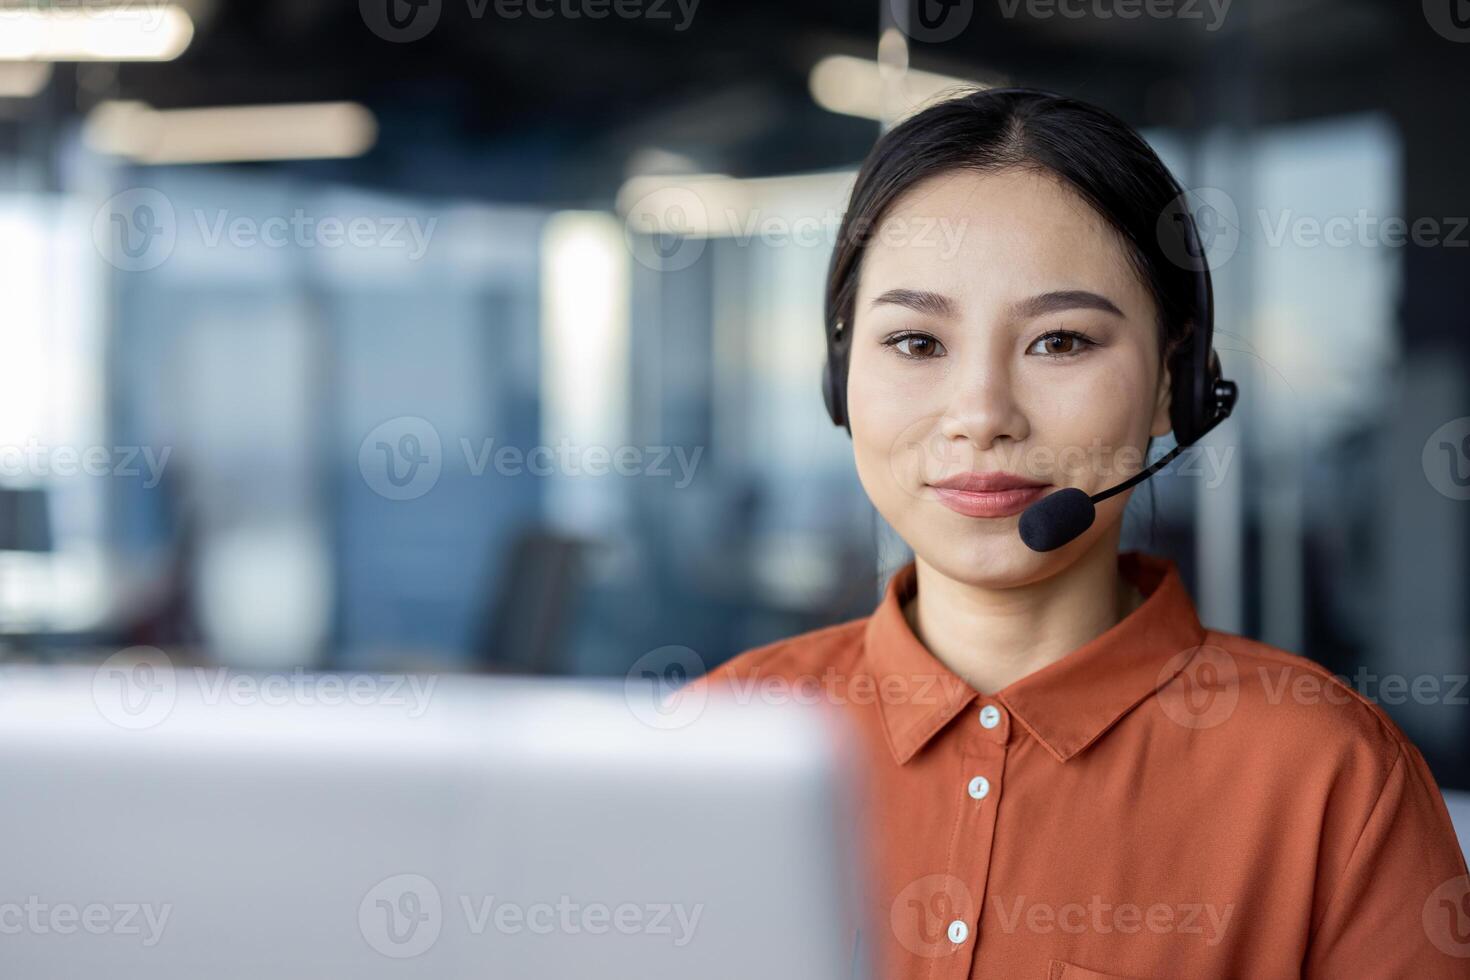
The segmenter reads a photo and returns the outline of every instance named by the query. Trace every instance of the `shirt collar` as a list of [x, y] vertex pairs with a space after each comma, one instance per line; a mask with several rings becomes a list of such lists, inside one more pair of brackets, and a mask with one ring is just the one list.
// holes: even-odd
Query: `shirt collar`
[[[989, 698], [999, 703], [1060, 761], [1065, 762], [1104, 734], [1122, 716], [1181, 671], [1189, 657], [1176, 655], [1202, 645], [1205, 633], [1174, 561], [1133, 551], [1118, 555], [1118, 572], [1145, 597], [1141, 605], [1113, 626], [1064, 657], [1017, 680]], [[864, 657], [877, 685], [877, 698], [889, 747], [898, 764], [905, 763], [979, 694], [924, 647], [909, 627], [901, 604], [916, 591], [916, 564], [912, 560], [892, 576], [883, 598], [864, 629]]]

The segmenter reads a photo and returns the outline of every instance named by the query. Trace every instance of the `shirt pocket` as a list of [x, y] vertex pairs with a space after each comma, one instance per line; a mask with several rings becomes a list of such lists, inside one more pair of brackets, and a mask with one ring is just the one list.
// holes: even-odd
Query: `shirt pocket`
[[1053, 958], [1050, 962], [1047, 980], [1146, 980], [1146, 978], [1140, 978], [1114, 973], [1103, 972]]

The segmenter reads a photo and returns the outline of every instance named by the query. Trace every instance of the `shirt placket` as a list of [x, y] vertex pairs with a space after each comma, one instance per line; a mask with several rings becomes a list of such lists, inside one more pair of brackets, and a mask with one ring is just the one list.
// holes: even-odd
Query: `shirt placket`
[[979, 933], [986, 896], [998, 807], [1003, 789], [1006, 760], [1011, 731], [1010, 713], [997, 701], [982, 697], [967, 710], [960, 729], [955, 733], [958, 738], [959, 769], [952, 788], [957, 797], [958, 813], [946, 863], [947, 873], [962, 882], [968, 900], [956, 904], [957, 916], [947, 924], [946, 934], [955, 954], [937, 961], [940, 966], [932, 976], [946, 980], [964, 980], [976, 975], [976, 952], [984, 937]]

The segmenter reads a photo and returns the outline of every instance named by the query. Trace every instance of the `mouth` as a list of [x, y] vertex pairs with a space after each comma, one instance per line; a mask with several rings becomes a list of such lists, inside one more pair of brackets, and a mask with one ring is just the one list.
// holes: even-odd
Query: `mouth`
[[1044, 495], [1051, 485], [1004, 474], [978, 474], [968, 473], [947, 479], [930, 485], [940, 503], [953, 511], [966, 516], [980, 518], [1001, 518], [1018, 514]]

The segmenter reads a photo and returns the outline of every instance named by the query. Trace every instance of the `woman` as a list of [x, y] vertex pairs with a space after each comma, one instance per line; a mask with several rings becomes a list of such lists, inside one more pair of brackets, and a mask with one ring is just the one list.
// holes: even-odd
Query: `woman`
[[1020, 511], [1067, 486], [1095, 495], [1138, 473], [1152, 439], [1170, 432], [1175, 373], [1193, 369], [1177, 354], [1204, 317], [1186, 221], [1171, 221], [1181, 189], [1151, 149], [1122, 121], [1086, 103], [1030, 90], [988, 90], [948, 100], [885, 133], [860, 170], [832, 262], [828, 293], [828, 346], [839, 368], [828, 406], [851, 433], [859, 479], [876, 508], [914, 551], [872, 615], [745, 652], [707, 676], [705, 685], [748, 691], [751, 678], [812, 679], [853, 721], [867, 778], [863, 813], [874, 869], [865, 946], [880, 978], [1470, 977], [1470, 879], [1450, 819], [1423, 757], [1384, 712], [1308, 659], [1202, 625], [1173, 561], [1118, 549], [1127, 492], [1100, 501], [1093, 524], [1055, 550], [1035, 551], [1017, 535]]

